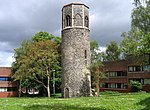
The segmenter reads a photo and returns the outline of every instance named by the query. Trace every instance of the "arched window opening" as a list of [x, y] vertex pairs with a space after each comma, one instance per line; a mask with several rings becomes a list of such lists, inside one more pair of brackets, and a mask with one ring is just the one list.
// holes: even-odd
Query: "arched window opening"
[[89, 27], [89, 20], [87, 16], [85, 16], [85, 24], [84, 22], [85, 27]]
[[71, 18], [68, 14], [66, 17], [66, 26], [71, 26]]
[[81, 15], [78, 13], [77, 13], [74, 18], [75, 18], [74, 21], [74, 25], [77, 26], [82, 26], [83, 22], [82, 24], [83, 21]]

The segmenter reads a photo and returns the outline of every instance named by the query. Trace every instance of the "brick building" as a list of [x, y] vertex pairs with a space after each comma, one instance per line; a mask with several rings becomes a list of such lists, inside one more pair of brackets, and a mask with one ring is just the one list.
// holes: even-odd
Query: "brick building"
[[104, 64], [105, 71], [108, 76], [108, 78], [104, 79], [101, 80], [100, 91], [112, 91], [125, 92], [129, 92], [131, 91], [131, 87], [130, 84], [131, 80], [135, 81], [139, 81], [142, 85], [143, 92], [144, 91], [150, 92], [150, 65], [139, 66], [139, 65], [134, 62], [130, 60], [131, 61], [124, 60], [120, 60], [122, 61], [111, 61], [102, 63]]
[[11, 68], [7, 67], [0, 67], [0, 98], [5, 97], [11, 97], [18, 96], [18, 83], [13, 81], [12, 81], [11, 77], [12, 75]]

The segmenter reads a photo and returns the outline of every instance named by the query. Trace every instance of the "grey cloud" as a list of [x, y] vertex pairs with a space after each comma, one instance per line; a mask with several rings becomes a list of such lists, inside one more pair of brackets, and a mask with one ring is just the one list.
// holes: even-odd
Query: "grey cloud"
[[[97, 40], [100, 44], [102, 46], [104, 46], [113, 40], [117, 41], [118, 43], [122, 40], [121, 35], [122, 32], [127, 31], [130, 29], [130, 15], [132, 8], [132, 2], [129, 0], [124, 1], [116, 0], [110, 0], [108, 4], [108, 2], [103, 2], [103, 4], [101, 8], [94, 8], [94, 10], [92, 14], [91, 15], [92, 19], [91, 20], [91, 39], [93, 39]], [[101, 2], [102, 5], [102, 1], [98, 1]]]
[[96, 1], [90, 0], [1, 0], [0, 3], [0, 51], [13, 51], [13, 49], [18, 47], [23, 40], [31, 38], [36, 32], [41, 31], [46, 31], [55, 35], [60, 36], [61, 26], [61, 10], [64, 4], [67, 4], [75, 1], [77, 2], [81, 2], [85, 3], [90, 7], [91, 19], [90, 25], [91, 29], [91, 39], [95, 39], [102, 45], [100, 46], [104, 46], [112, 40], [116, 40], [116, 41], [120, 42], [121, 39], [120, 34], [124, 31], [125, 31], [129, 30], [130, 26], [130, 13], [132, 8], [132, 4], [131, 0], [124, 0], [126, 1], [118, 0], [111, 0], [107, 1], [101, 0], [94, 0]]

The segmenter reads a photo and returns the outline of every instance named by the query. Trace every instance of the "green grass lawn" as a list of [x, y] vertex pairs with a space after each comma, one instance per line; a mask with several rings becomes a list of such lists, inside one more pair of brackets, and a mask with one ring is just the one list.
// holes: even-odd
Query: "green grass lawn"
[[0, 110], [150, 110], [150, 93], [137, 93], [133, 94], [133, 93], [131, 94], [102, 94], [101, 96], [97, 97], [90, 97], [72, 98], [67, 99], [59, 98], [1, 98], [0, 101]]

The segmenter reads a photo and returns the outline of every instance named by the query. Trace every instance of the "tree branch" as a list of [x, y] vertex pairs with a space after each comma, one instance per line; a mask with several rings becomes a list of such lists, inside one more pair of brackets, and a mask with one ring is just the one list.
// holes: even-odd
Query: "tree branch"
[[47, 86], [44, 86], [46, 85], [35, 76], [37, 75], [34, 75], [34, 77], [36, 80], [35, 81], [42, 84], [47, 90]]

